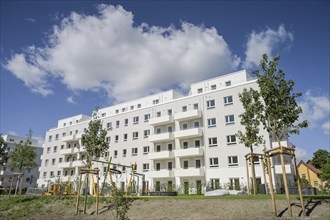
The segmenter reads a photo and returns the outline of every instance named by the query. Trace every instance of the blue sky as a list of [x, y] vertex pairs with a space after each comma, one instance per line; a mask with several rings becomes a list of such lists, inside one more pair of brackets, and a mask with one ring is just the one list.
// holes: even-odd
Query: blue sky
[[296, 81], [295, 90], [304, 93], [298, 101], [304, 111], [300, 119], [310, 120], [310, 127], [303, 130], [299, 136], [292, 136], [291, 140], [298, 148], [298, 158], [308, 159], [317, 148], [329, 149], [329, 116], [330, 112], [329, 87], [329, 1], [140, 1], [85, 1], [1, 1], [1, 84], [0, 131], [24, 136], [31, 126], [35, 136], [43, 140], [46, 130], [56, 126], [59, 119], [82, 113], [89, 115], [96, 106], [104, 107], [166, 89], [174, 88], [187, 93], [187, 84], [245, 68], [250, 72], [256, 69], [262, 53], [267, 53], [271, 56], [281, 54], [279, 67], [284, 70], [288, 79]]

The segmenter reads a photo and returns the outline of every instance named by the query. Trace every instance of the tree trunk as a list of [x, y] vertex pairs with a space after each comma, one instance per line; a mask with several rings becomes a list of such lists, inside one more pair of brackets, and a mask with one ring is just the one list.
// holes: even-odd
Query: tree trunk
[[251, 153], [250, 158], [251, 168], [252, 172], [253, 184], [253, 193], [255, 196], [257, 192], [256, 179], [255, 172], [255, 168], [253, 158], [253, 149], [251, 146], [250, 149]]

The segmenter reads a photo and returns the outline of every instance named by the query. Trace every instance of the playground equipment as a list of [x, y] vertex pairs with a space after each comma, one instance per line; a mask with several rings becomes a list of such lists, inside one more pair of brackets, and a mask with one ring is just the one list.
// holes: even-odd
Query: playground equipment
[[287, 182], [286, 171], [284, 163], [284, 155], [289, 155], [291, 156], [291, 160], [293, 160], [294, 170], [294, 174], [296, 175], [298, 187], [298, 191], [302, 209], [304, 215], [306, 216], [306, 213], [302, 196], [300, 175], [299, 176], [296, 164], [295, 149], [281, 146], [281, 147], [270, 149], [265, 152], [266, 154], [267, 163], [269, 178], [270, 188], [272, 200], [272, 206], [274, 215], [277, 216], [277, 212], [276, 207], [274, 192], [272, 177], [272, 173], [271, 169], [270, 158], [274, 156], [280, 155], [281, 162], [282, 168], [283, 180], [285, 188], [287, 204], [289, 213], [289, 216], [292, 217], [292, 212], [289, 194], [288, 186]]
[[[265, 171], [265, 167], [263, 159], [263, 154], [253, 153], [249, 153], [245, 155], [246, 161], [246, 165], [247, 179], [248, 193], [251, 194], [250, 183], [249, 170], [248, 161], [250, 161], [252, 173], [253, 176], [255, 176], [254, 171], [255, 173], [253, 166], [254, 168], [254, 163], [253, 158], [258, 157], [260, 160], [261, 158], [261, 163], [262, 167], [263, 175], [265, 183], [265, 190], [267, 195], [268, 193], [268, 189], [267, 184]], [[253, 183], [253, 189], [255, 195], [257, 190], [256, 184], [257, 183]]]

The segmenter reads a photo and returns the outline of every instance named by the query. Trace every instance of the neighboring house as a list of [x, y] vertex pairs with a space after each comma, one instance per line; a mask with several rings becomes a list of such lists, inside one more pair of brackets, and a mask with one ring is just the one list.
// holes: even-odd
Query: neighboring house
[[298, 169], [299, 175], [301, 179], [306, 179], [310, 184], [313, 187], [319, 188], [324, 185], [324, 182], [317, 176], [319, 175], [321, 171], [320, 170], [313, 166], [311, 160], [308, 160], [307, 163], [301, 160], [298, 165]]
[[[246, 185], [246, 166], [245, 155], [251, 151], [240, 143], [234, 134], [245, 128], [240, 124], [239, 116], [244, 110], [238, 95], [246, 88], [258, 89], [257, 80], [251, 77], [244, 69], [243, 70], [214, 78], [191, 84], [189, 95], [183, 95], [173, 90], [166, 91], [100, 109], [98, 112], [103, 128], [109, 130], [106, 139], [110, 146], [109, 150], [98, 160], [104, 160], [108, 156], [112, 157], [112, 163], [127, 165], [137, 163], [137, 172], [145, 174], [145, 187], [149, 190], [161, 190], [172, 189], [172, 186], [182, 189], [190, 188], [188, 193], [195, 193], [201, 189], [233, 186], [241, 187]], [[57, 181], [77, 180], [80, 169], [84, 167], [85, 153], [81, 144], [81, 138], [92, 117], [84, 115], [76, 115], [58, 121], [57, 127], [48, 130], [46, 134], [38, 183], [39, 188], [45, 186], [49, 183]], [[277, 156], [272, 159], [275, 184], [282, 181], [282, 169]], [[257, 183], [265, 183], [262, 172], [261, 159], [255, 158]], [[288, 155], [285, 160], [288, 181], [293, 182], [293, 169]], [[129, 171], [118, 177], [117, 183], [122, 187], [126, 187], [129, 176]], [[261, 128], [261, 134], [265, 139], [267, 149], [271, 146], [271, 141], [267, 132]], [[101, 181], [103, 181], [106, 165], [99, 163], [94, 163], [100, 170]], [[254, 153], [263, 153], [263, 145], [254, 148]], [[287, 140], [282, 140], [282, 146], [293, 147]], [[116, 166], [121, 172], [125, 167]], [[141, 180], [136, 180], [141, 189]], [[277, 147], [277, 142], [272, 144]]]
[[[38, 169], [41, 163], [40, 157], [42, 153], [42, 147], [38, 147], [37, 140], [37, 139], [32, 138], [31, 143], [31, 147], [32, 145], [35, 149], [36, 155], [35, 161], [36, 160], [37, 165], [34, 169], [24, 171], [23, 188], [32, 187], [37, 187], [37, 180], [39, 176], [39, 172]], [[9, 159], [5, 165], [0, 167], [0, 185], [6, 188], [10, 186], [10, 175], [19, 172], [19, 170], [10, 166], [11, 161], [10, 157]], [[13, 152], [17, 144], [25, 142], [28, 139], [25, 137], [21, 137], [13, 135], [3, 135], [4, 143], [7, 148], [9, 155]], [[13, 182], [13, 186], [15, 186], [14, 183], [15, 185], [17, 179], [15, 178]]]

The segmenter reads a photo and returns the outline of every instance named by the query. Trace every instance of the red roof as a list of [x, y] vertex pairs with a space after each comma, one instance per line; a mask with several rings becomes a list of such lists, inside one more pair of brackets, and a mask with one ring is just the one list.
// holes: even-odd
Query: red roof
[[309, 159], [306, 164], [305, 162], [301, 160], [298, 165], [298, 167], [302, 164], [306, 166], [306, 167], [312, 171], [317, 174], [320, 174], [321, 171], [312, 165], [311, 161]]

